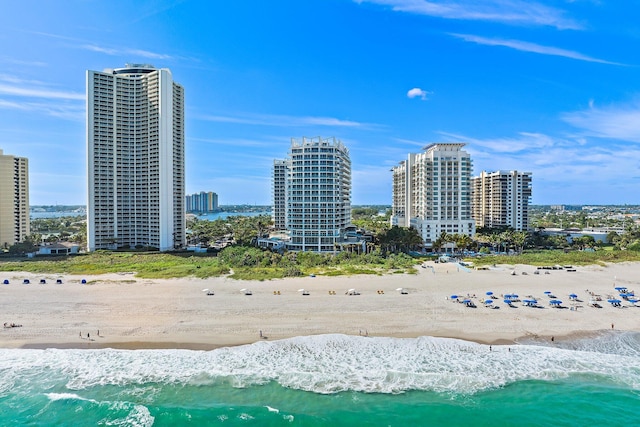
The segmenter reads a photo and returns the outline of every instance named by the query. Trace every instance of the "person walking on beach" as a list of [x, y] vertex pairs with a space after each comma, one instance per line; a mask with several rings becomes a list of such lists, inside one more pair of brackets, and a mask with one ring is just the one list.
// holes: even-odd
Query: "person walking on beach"
[[263, 333], [261, 329], [259, 332], [260, 339], [261, 338], [263, 338]]

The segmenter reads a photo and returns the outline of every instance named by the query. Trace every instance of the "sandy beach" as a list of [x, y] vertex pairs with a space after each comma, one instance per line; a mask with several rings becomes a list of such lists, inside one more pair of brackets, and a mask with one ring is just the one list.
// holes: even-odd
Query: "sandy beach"
[[[436, 264], [429, 262], [414, 275], [404, 274], [380, 276], [312, 277], [264, 281], [237, 281], [229, 278], [157, 280], [138, 279], [132, 273], [86, 276], [0, 272], [0, 282], [9, 279], [9, 285], [0, 284], [1, 321], [23, 326], [0, 329], [0, 347], [61, 348], [172, 348], [207, 349], [249, 343], [264, 339], [275, 340], [296, 336], [335, 333], [354, 335], [405, 337], [436, 336], [466, 339], [486, 343], [509, 343], [528, 337], [560, 340], [576, 334], [587, 334], [614, 327], [618, 330], [637, 330], [640, 326], [640, 307], [615, 308], [606, 301], [611, 297], [619, 298], [616, 285], [640, 291], [640, 263], [627, 263], [598, 266], [575, 267], [576, 271], [556, 270], [534, 274], [536, 267], [521, 265], [511, 266], [503, 265], [480, 271], [465, 271], [450, 263]], [[536, 297], [543, 308], [526, 307], [519, 302], [510, 307], [503, 303], [502, 294], [517, 293], [521, 299]], [[563, 303], [564, 309], [552, 308], [544, 291], [550, 291]], [[499, 298], [493, 301], [500, 309], [491, 309], [483, 306], [488, 290]], [[600, 295], [602, 308], [589, 307], [590, 292]], [[460, 300], [470, 298], [477, 307], [471, 308], [450, 298], [457, 294]], [[568, 296], [574, 292], [580, 301], [571, 301]], [[360, 295], [346, 295], [352, 288]], [[207, 295], [206, 289], [213, 291], [214, 295]]]

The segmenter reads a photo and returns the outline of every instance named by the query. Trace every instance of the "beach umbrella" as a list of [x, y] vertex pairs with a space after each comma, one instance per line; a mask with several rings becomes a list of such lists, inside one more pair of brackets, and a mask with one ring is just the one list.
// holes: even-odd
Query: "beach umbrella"
[[510, 305], [512, 304], [512, 301], [508, 299], [506, 299], [505, 298], [504, 303]]
[[621, 300], [615, 299], [609, 299], [608, 302], [612, 304], [620, 304], [621, 302]]
[[551, 291], [543, 291], [545, 292], [543, 293], [548, 295], [552, 293]]
[[[458, 297], [458, 295], [452, 295], [451, 294], [450, 299], [457, 299]], [[398, 290], [397, 288], [396, 290]]]
[[485, 304], [492, 304], [493, 302], [493, 300], [489, 299], [487, 300], [485, 300]]
[[520, 297], [516, 294], [511, 294], [511, 297], [513, 298], [517, 298]]
[[486, 295], [490, 295], [489, 296], [493, 295], [493, 292], [491, 291], [486, 292]]
[[207, 292], [210, 290], [207, 288], [203, 289], [202, 288], [202, 292]]
[[549, 303], [553, 305], [558, 305], [562, 304], [562, 301], [558, 300], [550, 300]]
[[614, 289], [618, 291], [625, 290], [626, 290], [626, 287], [615, 287]]
[[465, 299], [461, 302], [465, 303], [469, 303], [472, 301], [469, 299]]
[[577, 295], [573, 293], [568, 295], [570, 296], [568, 297], [573, 298], [577, 298]]
[[304, 289], [298, 289], [298, 292], [303, 292], [306, 290]]

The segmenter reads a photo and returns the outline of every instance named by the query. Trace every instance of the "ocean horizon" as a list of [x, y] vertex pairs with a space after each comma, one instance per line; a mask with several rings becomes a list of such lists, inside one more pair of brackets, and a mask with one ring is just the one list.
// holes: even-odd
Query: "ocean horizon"
[[152, 350], [0, 349], [0, 426], [93, 425], [129, 426], [212, 425], [272, 425], [337, 426], [477, 425], [481, 426], [540, 425], [634, 425], [640, 389], [640, 332], [604, 331], [598, 336], [551, 343], [532, 339], [513, 345], [487, 345], [455, 339], [427, 337], [395, 338], [336, 335], [306, 336], [206, 351], [183, 350]]

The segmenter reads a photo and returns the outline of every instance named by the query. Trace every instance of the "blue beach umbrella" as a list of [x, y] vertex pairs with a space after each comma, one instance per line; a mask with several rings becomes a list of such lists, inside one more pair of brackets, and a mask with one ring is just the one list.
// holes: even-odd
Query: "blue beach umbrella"
[[458, 297], [458, 295], [451, 295], [450, 298], [453, 299], [457, 299]]
[[510, 305], [512, 304], [512, 301], [508, 299], [506, 299], [505, 298], [504, 303]]
[[562, 301], [558, 300], [552, 300], [548, 302], [553, 305], [558, 305], [562, 304]]
[[493, 295], [493, 292], [492, 291], [488, 291], [487, 290], [486, 295]]
[[485, 300], [485, 304], [492, 304], [493, 302], [493, 300], [489, 299], [487, 300]]
[[552, 293], [551, 291], [543, 291], [545, 292], [543, 293], [548, 295]]
[[465, 299], [461, 302], [466, 303], [468, 303], [472, 301], [469, 299]]
[[608, 302], [612, 304], [620, 304], [621, 302], [621, 300], [615, 299], [609, 299]]
[[571, 298], [577, 298], [577, 295], [573, 293], [568, 296]]
[[626, 287], [615, 287], [614, 289], [618, 291], [625, 290], [626, 290]]

